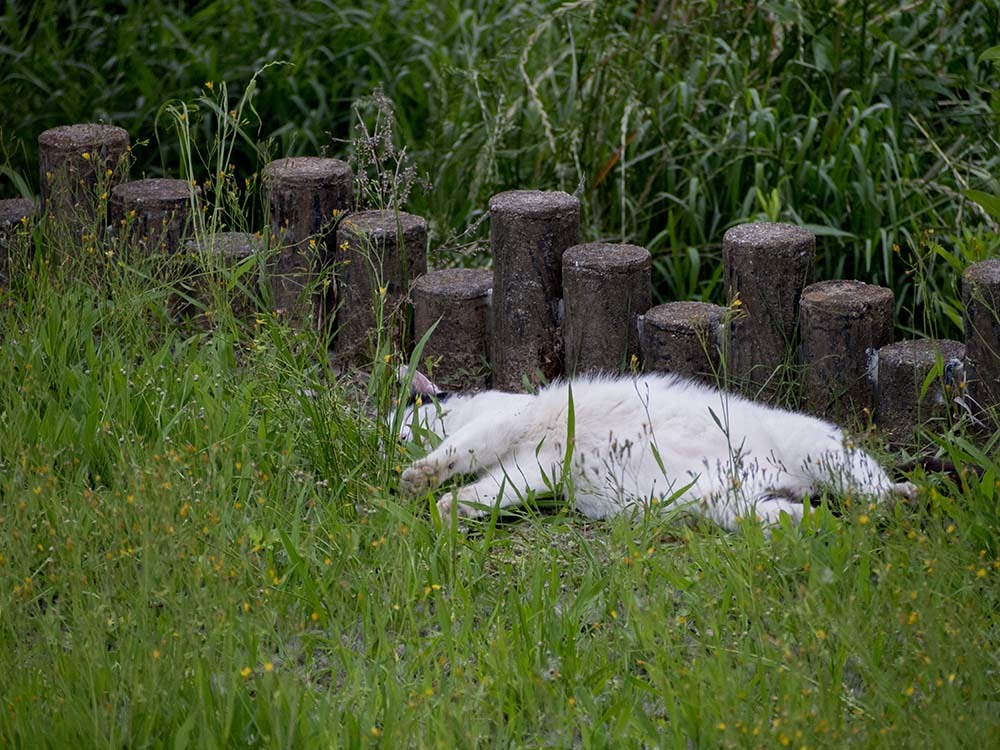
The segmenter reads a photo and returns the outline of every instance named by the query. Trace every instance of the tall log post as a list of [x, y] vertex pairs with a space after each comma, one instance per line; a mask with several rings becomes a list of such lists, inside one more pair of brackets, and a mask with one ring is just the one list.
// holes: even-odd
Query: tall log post
[[6, 287], [12, 263], [11, 251], [17, 242], [16, 237], [29, 220], [36, 215], [36, 207], [34, 201], [27, 199], [1, 199], [0, 204], [0, 285]]
[[878, 349], [893, 341], [894, 296], [890, 289], [849, 280], [817, 282], [806, 287], [801, 296], [799, 315], [800, 348], [799, 353], [803, 371], [803, 408], [808, 412], [845, 424], [866, 412], [871, 414], [874, 406], [873, 360]]
[[[879, 427], [893, 444], [905, 444], [913, 440], [916, 430], [921, 426], [934, 421], [948, 421], [953, 415], [953, 399], [964, 391], [964, 368], [965, 346], [957, 341], [933, 339], [922, 339], [898, 342], [878, 349], [876, 364], [876, 397], [875, 418]], [[927, 383], [927, 377], [941, 364], [936, 377]]]
[[494, 263], [494, 309], [491, 351], [493, 359], [493, 386], [499, 390], [516, 391], [562, 374], [562, 356], [560, 331], [563, 251], [579, 242], [580, 205], [578, 199], [564, 192], [514, 190], [492, 196], [489, 206], [491, 221], [491, 246]]
[[76, 124], [48, 129], [38, 136], [38, 150], [42, 209], [58, 222], [71, 225], [76, 229], [90, 226], [97, 215], [102, 193], [108, 193], [128, 177], [128, 158], [130, 143], [128, 132], [119, 127], [100, 124]]
[[380, 333], [391, 338], [395, 346], [406, 350], [412, 342], [410, 321], [406, 304], [412, 282], [426, 271], [427, 223], [423, 218], [399, 211], [381, 210], [349, 214], [339, 225], [336, 238], [339, 246], [337, 265], [340, 281], [335, 353], [342, 366], [370, 364], [375, 353], [376, 336]]
[[420, 276], [413, 285], [412, 296], [414, 311], [414, 339], [419, 340], [434, 326], [423, 350], [423, 361], [434, 363], [433, 380], [438, 386], [448, 390], [477, 390], [486, 387], [489, 381], [490, 306], [493, 281], [492, 271], [484, 269], [443, 269]]
[[159, 253], [171, 255], [177, 252], [190, 231], [191, 205], [191, 192], [199, 189], [184, 180], [159, 178], [122, 182], [112, 190], [110, 211], [113, 224], [127, 242], [139, 244], [147, 254]]
[[633, 245], [591, 243], [569, 247], [562, 256], [562, 291], [565, 315], [562, 328], [566, 374], [593, 372], [619, 373], [626, 370], [633, 359], [637, 362], [639, 353], [638, 319], [651, 306], [651, 261], [649, 252], [644, 248]]
[[981, 413], [993, 412], [995, 416], [1000, 409], [1000, 259], [995, 258], [970, 265], [964, 272], [962, 281], [964, 310], [964, 325], [968, 387], [974, 410]]
[[646, 371], [677, 374], [717, 386], [724, 383], [722, 353], [726, 346], [726, 326], [727, 309], [713, 304], [693, 301], [677, 301], [652, 307], [641, 319], [640, 326], [643, 364]]
[[354, 176], [350, 165], [337, 159], [317, 157], [293, 157], [271, 161], [263, 170], [263, 179], [269, 203], [270, 226], [278, 251], [275, 263], [273, 284], [274, 306], [293, 326], [323, 328], [329, 320], [329, 310], [336, 301], [336, 292], [329, 264], [336, 254], [333, 228], [338, 218], [354, 207]]
[[[252, 326], [258, 312], [262, 313], [266, 295], [265, 290], [270, 277], [265, 266], [264, 239], [258, 235], [240, 232], [220, 232], [187, 242], [189, 272], [187, 276], [187, 284], [199, 328], [206, 330], [215, 326], [224, 310], [228, 309], [236, 321]], [[261, 265], [245, 270], [237, 278], [234, 274], [238, 266], [252, 262], [251, 259]]]
[[799, 302], [802, 290], [811, 280], [815, 260], [816, 240], [811, 232], [796, 226], [778, 223], [754, 223], [736, 226], [726, 232], [723, 243], [723, 257], [726, 295], [729, 306], [737, 306], [742, 313], [733, 318], [729, 370], [752, 393], [771, 399], [779, 391], [780, 379], [775, 377], [794, 351]]

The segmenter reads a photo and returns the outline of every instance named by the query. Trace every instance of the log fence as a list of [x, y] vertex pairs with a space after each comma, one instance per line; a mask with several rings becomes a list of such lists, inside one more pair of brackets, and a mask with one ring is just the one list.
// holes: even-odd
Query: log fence
[[[348, 163], [328, 158], [300, 157], [274, 160], [263, 172], [276, 260], [268, 265], [273, 303], [295, 325], [330, 325], [334, 358], [346, 367], [370, 364], [380, 332], [404, 350], [433, 327], [423, 355], [437, 365], [437, 378], [449, 388], [494, 388], [516, 391], [557, 377], [645, 368], [741, 388], [766, 401], [777, 397], [774, 374], [791, 364], [801, 372], [802, 406], [809, 412], [844, 423], [870, 414], [891, 441], [905, 443], [926, 420], [952, 417], [956, 403], [979, 415], [1000, 408], [1000, 259], [972, 264], [963, 274], [964, 342], [929, 339], [893, 342], [893, 291], [854, 280], [813, 281], [817, 237], [804, 228], [782, 223], [750, 223], [731, 227], [722, 238], [726, 307], [688, 300], [652, 306], [650, 253], [640, 246], [609, 243], [580, 244], [579, 199], [559, 191], [513, 190], [490, 199], [492, 269], [427, 269], [428, 228], [425, 219], [398, 211], [354, 211], [354, 176]], [[107, 125], [75, 125], [48, 130], [40, 136], [41, 205], [19, 199], [0, 201], [0, 260], [4, 261], [18, 226], [41, 213], [68, 224], [94, 218], [98, 184], [111, 192], [109, 216], [156, 252], [217, 252], [228, 266], [265, 250], [251, 235], [227, 234], [216, 239], [191, 237], [191, 191], [198, 189], [183, 180], [128, 180], [122, 165], [130, 148], [127, 132]], [[250, 317], [253, 305], [243, 301], [233, 313]]]

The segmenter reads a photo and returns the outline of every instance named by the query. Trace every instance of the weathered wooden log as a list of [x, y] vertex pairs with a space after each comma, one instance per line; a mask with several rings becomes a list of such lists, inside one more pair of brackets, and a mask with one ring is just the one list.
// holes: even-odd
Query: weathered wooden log
[[203, 329], [209, 329], [215, 325], [224, 309], [228, 309], [235, 320], [250, 325], [267, 300], [265, 291], [270, 277], [262, 265], [245, 269], [237, 277], [234, 273], [239, 266], [249, 263], [251, 258], [261, 264], [268, 262], [264, 251], [265, 243], [262, 237], [250, 233], [234, 232], [221, 232], [199, 239], [187, 241], [186, 246], [189, 257], [188, 291], [194, 304], [189, 307], [196, 315], [196, 323]]
[[38, 136], [38, 146], [42, 209], [56, 220], [76, 227], [89, 226], [97, 214], [97, 208], [102, 198], [106, 199], [114, 187], [128, 178], [129, 133], [120, 127], [98, 124], [77, 124], [48, 129]]
[[419, 340], [436, 324], [423, 349], [423, 361], [433, 363], [432, 375], [435, 383], [446, 390], [475, 390], [484, 388], [489, 382], [490, 303], [494, 274], [488, 269], [444, 269], [425, 274], [414, 282], [412, 292], [414, 315], [414, 339]]
[[159, 253], [170, 255], [178, 251], [190, 229], [189, 223], [192, 209], [191, 194], [199, 189], [184, 180], [160, 178], [152, 178], [120, 183], [112, 190], [110, 211], [112, 224], [127, 244], [138, 243], [148, 254]]
[[[921, 339], [904, 341], [882, 347], [877, 352], [875, 376], [876, 389], [875, 418], [879, 427], [893, 444], [904, 444], [910, 442], [919, 427], [930, 422], [946, 421], [953, 416], [953, 399], [964, 390], [964, 366], [965, 346], [959, 342], [939, 339]], [[925, 387], [928, 376], [940, 366], [936, 375]]]
[[995, 258], [973, 264], [965, 269], [962, 280], [964, 311], [964, 325], [968, 390], [973, 409], [980, 413], [1000, 411], [1000, 259]]
[[15, 241], [15, 236], [23, 228], [23, 223], [35, 215], [36, 209], [34, 201], [27, 199], [1, 199], [0, 204], [0, 282], [6, 286], [11, 260], [10, 252]]
[[350, 165], [337, 159], [317, 157], [293, 157], [272, 161], [264, 168], [263, 179], [269, 202], [270, 223], [278, 253], [273, 284], [274, 306], [296, 327], [325, 327], [335, 299], [332, 272], [329, 266], [336, 252], [333, 228], [338, 217], [354, 208], [354, 176]]
[[640, 320], [640, 341], [645, 371], [673, 373], [718, 386], [723, 379], [721, 353], [725, 344], [726, 308], [708, 303], [692, 301], [678, 301], [652, 307]]
[[777, 394], [780, 378], [775, 376], [795, 351], [795, 336], [800, 296], [803, 288], [810, 282], [814, 266], [816, 242], [813, 233], [799, 227], [780, 223], [753, 223], [732, 227], [724, 235], [723, 256], [727, 302], [740, 310], [732, 319], [729, 372], [750, 392], [768, 398]]
[[893, 342], [894, 297], [890, 289], [850, 280], [817, 282], [806, 287], [802, 292], [799, 311], [800, 359], [803, 369], [803, 408], [808, 412], [844, 423], [856, 419], [866, 411], [871, 415], [874, 405], [873, 360], [878, 349]]
[[618, 373], [627, 369], [633, 357], [639, 360], [638, 319], [651, 306], [651, 259], [647, 249], [635, 245], [598, 243], [571, 246], [562, 256], [562, 293], [565, 315], [562, 326], [565, 373], [607, 372]]
[[13, 198], [15, 199], [0, 199], [0, 232], [9, 232], [12, 228], [15, 229], [21, 224], [23, 220], [29, 219], [35, 215], [36, 211], [36, 206], [34, 201], [30, 199]]
[[493, 360], [493, 387], [509, 391], [522, 390], [526, 383], [534, 384], [557, 377], [562, 371], [560, 320], [562, 285], [562, 255], [566, 249], [578, 243], [580, 215], [579, 199], [564, 192], [514, 190], [493, 196], [489, 204], [491, 220], [491, 246], [494, 263], [494, 308], [491, 353]]
[[405, 306], [412, 282], [426, 271], [427, 223], [423, 218], [402, 212], [387, 210], [356, 212], [347, 216], [338, 227], [336, 240], [339, 245], [337, 267], [340, 279], [335, 350], [338, 361], [344, 366], [369, 364], [375, 354], [376, 335], [380, 333], [389, 336], [396, 346], [405, 349], [411, 344], [409, 317]]

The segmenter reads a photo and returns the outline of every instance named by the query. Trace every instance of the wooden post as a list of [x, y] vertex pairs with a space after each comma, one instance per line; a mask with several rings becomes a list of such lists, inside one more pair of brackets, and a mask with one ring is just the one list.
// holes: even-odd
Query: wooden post
[[978, 412], [997, 412], [1000, 408], [1000, 259], [995, 258], [973, 264], [965, 269], [962, 279], [968, 391], [973, 403], [973, 409]]
[[856, 419], [866, 409], [870, 415], [874, 406], [874, 386], [871, 375], [876, 351], [893, 341], [894, 296], [890, 289], [850, 280], [818, 282], [807, 287], [802, 293], [799, 313], [800, 359], [803, 366], [803, 407], [808, 412], [843, 423]]
[[111, 201], [112, 224], [120, 230], [128, 243], [139, 242], [148, 253], [160, 253], [171, 255], [177, 252], [190, 229], [188, 225], [191, 213], [191, 192], [199, 189], [184, 180], [159, 178], [152, 178], [121, 183], [112, 190]]
[[493, 386], [501, 390], [520, 391], [526, 383], [537, 384], [542, 378], [550, 380], [562, 373], [560, 314], [562, 283], [562, 254], [568, 248], [578, 243], [580, 208], [578, 199], [564, 192], [514, 190], [493, 196], [489, 204], [491, 219], [491, 246], [494, 262], [494, 308], [491, 352], [493, 359]]
[[638, 360], [638, 318], [651, 306], [651, 263], [649, 251], [634, 245], [591, 243], [569, 247], [562, 256], [562, 292], [565, 314], [562, 329], [566, 374], [593, 372], [619, 373], [627, 370], [633, 357]]
[[640, 320], [642, 355], [645, 371], [673, 373], [718, 386], [723, 380], [721, 353], [725, 345], [725, 324], [727, 311], [724, 307], [696, 301], [677, 301], [653, 307]]
[[129, 134], [120, 127], [98, 124], [77, 124], [49, 129], [38, 135], [38, 147], [42, 209], [57, 221], [78, 226], [87, 226], [94, 220], [101, 195], [98, 188], [107, 193], [128, 177]]
[[29, 199], [2, 199], [0, 203], [0, 284], [6, 287], [11, 261], [10, 252], [18, 232], [22, 227], [22, 222], [33, 217], [36, 211], [35, 202]]
[[[964, 344], [949, 340], [921, 339], [900, 342], [882, 347], [877, 351], [876, 370], [876, 400], [875, 415], [877, 424], [893, 444], [904, 444], [911, 441], [918, 427], [931, 420], [949, 419], [952, 412], [952, 400], [964, 387]], [[921, 397], [926, 379], [940, 361], [942, 367], [941, 372], [930, 383]]]
[[250, 258], [264, 262], [264, 239], [254, 234], [238, 232], [220, 232], [204, 238], [189, 241], [186, 246], [193, 262], [189, 263], [190, 271], [188, 275], [190, 295], [195, 302], [196, 321], [199, 327], [206, 330], [212, 327], [219, 317], [220, 308], [224, 305], [230, 309], [235, 320], [250, 325], [264, 302], [262, 288], [270, 276], [260, 266], [248, 269], [236, 279], [231, 275], [237, 266], [248, 262]]
[[297, 326], [324, 327], [335, 299], [332, 275], [328, 266], [335, 254], [333, 225], [338, 217], [353, 209], [354, 176], [350, 165], [337, 159], [317, 157], [293, 157], [271, 161], [263, 170], [263, 179], [269, 202], [270, 224], [279, 252], [276, 262], [273, 288], [275, 308]]
[[36, 212], [36, 207], [34, 201], [29, 199], [0, 199], [0, 232], [8, 232], [12, 229], [16, 229], [23, 219], [27, 219], [33, 217]]
[[348, 215], [338, 227], [336, 240], [339, 246], [336, 267], [341, 280], [335, 342], [336, 358], [344, 365], [368, 365], [375, 354], [375, 334], [380, 331], [391, 337], [396, 346], [406, 347], [410, 345], [408, 318], [405, 304], [411, 283], [426, 271], [427, 223], [423, 218], [402, 212], [384, 210], [360, 212]]
[[421, 276], [413, 283], [412, 296], [414, 311], [414, 339], [419, 341], [433, 325], [437, 323], [423, 350], [423, 360], [434, 363], [432, 375], [436, 385], [449, 390], [475, 390], [487, 387], [489, 376], [490, 304], [493, 281], [493, 272], [485, 269], [444, 269]]
[[773, 397], [781, 384], [773, 377], [795, 349], [795, 336], [800, 294], [811, 279], [814, 264], [816, 241], [812, 232], [792, 225], [776, 223], [753, 223], [732, 227], [724, 235], [723, 256], [727, 303], [737, 306], [740, 312], [732, 321], [729, 371], [752, 392]]

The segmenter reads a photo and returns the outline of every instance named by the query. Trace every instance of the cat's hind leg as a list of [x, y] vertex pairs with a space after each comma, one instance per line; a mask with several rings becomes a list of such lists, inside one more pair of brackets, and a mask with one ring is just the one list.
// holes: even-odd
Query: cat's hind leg
[[765, 528], [779, 525], [782, 514], [786, 514], [794, 525], [798, 525], [802, 520], [804, 513], [804, 505], [803, 500], [776, 494], [767, 494], [756, 499], [752, 506], [752, 514]]
[[[714, 501], [707, 505], [701, 504], [703, 514], [729, 531], [736, 531], [741, 521], [750, 520], [761, 524], [766, 529], [780, 524], [782, 513], [786, 514], [794, 525], [800, 524], [804, 514], [804, 507], [802, 499], [780, 493], [780, 491], [769, 490], [755, 496], [745, 496]], [[699, 504], [691, 506], [697, 508]]]
[[910, 482], [893, 482], [881, 465], [868, 453], [858, 448], [845, 448], [840, 451], [831, 453], [814, 462], [808, 463], [804, 468], [817, 489], [829, 489], [840, 495], [854, 495], [890, 502], [897, 498], [913, 499], [916, 495], [916, 486]]
[[544, 495], [552, 492], [558, 477], [546, 473], [535, 456], [531, 455], [508, 466], [498, 464], [488, 467], [476, 481], [453, 490], [438, 501], [437, 508], [443, 521], [450, 520], [453, 510], [459, 518], [476, 518], [489, 514], [493, 508], [506, 508], [521, 504], [530, 495]]
[[783, 473], [778, 476], [767, 477], [759, 476], [743, 476], [741, 481], [735, 485], [730, 480], [722, 483], [711, 489], [710, 496], [714, 499], [709, 503], [700, 503], [708, 517], [730, 531], [736, 531], [742, 520], [750, 520], [761, 524], [765, 530], [780, 524], [782, 513], [788, 516], [793, 524], [799, 524], [803, 518], [805, 497], [811, 494], [811, 488], [808, 483], [798, 482], [793, 477]]

